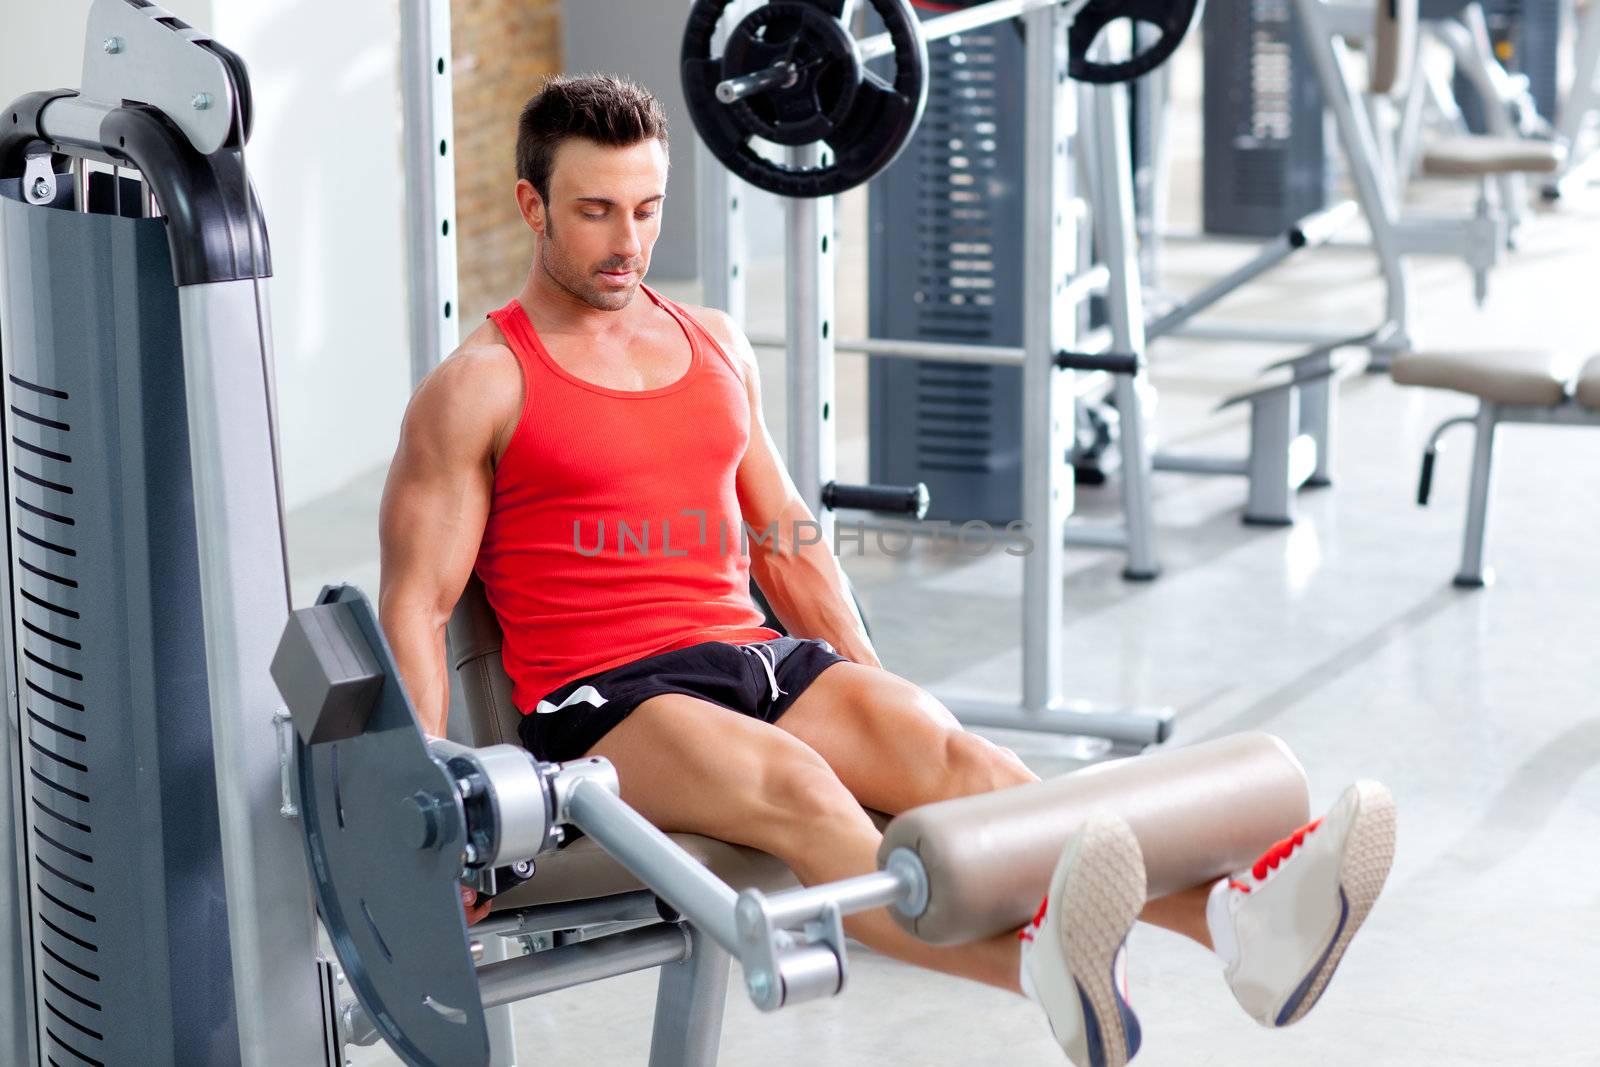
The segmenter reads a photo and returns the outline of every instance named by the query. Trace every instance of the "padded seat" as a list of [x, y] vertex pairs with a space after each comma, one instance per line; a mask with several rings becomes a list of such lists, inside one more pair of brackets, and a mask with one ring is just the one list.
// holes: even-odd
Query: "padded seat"
[[1600, 411], [1600, 356], [1595, 356], [1588, 361], [1581, 372], [1576, 385], [1575, 393], [1578, 403], [1593, 410]]
[[[565, 848], [535, 857], [536, 872], [533, 878], [495, 898], [492, 910], [496, 912], [531, 906], [602, 897], [648, 888], [588, 837], [581, 837]], [[800, 885], [784, 863], [762, 851], [694, 834], [670, 834], [671, 839], [736, 891], [754, 887], [769, 893]]]
[[[478, 578], [471, 576], [447, 627], [451, 661], [461, 684], [463, 703], [471, 720], [475, 745], [521, 744], [517, 728], [522, 716], [511, 699], [511, 684], [501, 662], [502, 632]], [[595, 898], [648, 888], [586, 836], [557, 851], [537, 856], [535, 877], [495, 898], [494, 912], [531, 906]], [[679, 833], [668, 836], [734, 889], [757, 888], [769, 893], [798, 886], [798, 881], [783, 862], [759, 850], [693, 834]], [[888, 822], [887, 816], [868, 811], [881, 830]]]
[[1521, 138], [1478, 135], [1459, 135], [1437, 138], [1424, 148], [1422, 166], [1424, 175], [1439, 177], [1481, 177], [1505, 174], [1548, 174], [1556, 172], [1565, 160], [1566, 152], [1562, 146], [1551, 142]]
[[1487, 350], [1472, 352], [1427, 353], [1406, 353], [1395, 358], [1390, 369], [1393, 380], [1401, 384], [1449, 389], [1475, 396], [1492, 403], [1519, 405], [1557, 405], [1565, 399], [1570, 378], [1570, 363], [1565, 357], [1543, 350]]

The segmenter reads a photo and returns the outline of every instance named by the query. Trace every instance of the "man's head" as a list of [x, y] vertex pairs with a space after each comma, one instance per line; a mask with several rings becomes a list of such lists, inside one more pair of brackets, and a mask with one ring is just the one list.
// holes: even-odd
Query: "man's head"
[[630, 303], [648, 267], [651, 251], [660, 233], [660, 216], [667, 176], [667, 123], [660, 103], [647, 91], [629, 81], [609, 76], [554, 77], [530, 100], [521, 113], [516, 152], [518, 202], [526, 222], [538, 235], [539, 266], [551, 280], [591, 307], [617, 311]]

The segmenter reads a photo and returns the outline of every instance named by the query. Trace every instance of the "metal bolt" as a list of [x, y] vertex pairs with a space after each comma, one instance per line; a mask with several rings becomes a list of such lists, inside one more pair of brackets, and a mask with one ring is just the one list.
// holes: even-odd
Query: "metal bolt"
[[115, 55], [121, 52], [123, 45], [122, 40], [118, 37], [113, 36], [104, 40], [103, 45], [103, 51], [107, 54]]
[[764, 1001], [769, 993], [771, 984], [769, 975], [763, 972], [755, 972], [747, 976], [747, 988], [752, 998], [757, 1001]]
[[517, 877], [523, 878], [527, 878], [531, 877], [534, 871], [534, 865], [532, 860], [523, 860], [511, 865], [513, 871]]
[[212, 97], [207, 93], [202, 92], [195, 95], [192, 101], [193, 108], [197, 110], [205, 110], [209, 109], [212, 103]]
[[32, 194], [35, 199], [40, 200], [46, 200], [51, 198], [53, 193], [53, 189], [47, 178], [39, 177], [35, 182], [32, 188]]

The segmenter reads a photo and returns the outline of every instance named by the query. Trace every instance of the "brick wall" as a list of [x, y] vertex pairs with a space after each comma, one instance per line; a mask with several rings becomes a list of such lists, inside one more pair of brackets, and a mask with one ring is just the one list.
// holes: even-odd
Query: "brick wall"
[[514, 198], [516, 121], [522, 107], [548, 75], [561, 71], [561, 0], [453, 0], [451, 19], [455, 139], [456, 147], [457, 235], [462, 335], [477, 327], [487, 312], [503, 304], [522, 287], [530, 261], [532, 237], [519, 216]]

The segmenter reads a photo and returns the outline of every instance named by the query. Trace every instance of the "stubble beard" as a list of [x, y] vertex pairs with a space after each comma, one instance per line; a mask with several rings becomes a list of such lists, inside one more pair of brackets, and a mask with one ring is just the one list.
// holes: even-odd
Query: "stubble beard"
[[554, 283], [577, 299], [598, 310], [615, 311], [624, 309], [630, 305], [638, 288], [638, 281], [623, 291], [603, 291], [594, 283], [589, 275], [574, 267], [570, 260], [559, 253], [552, 233], [549, 229], [539, 243], [539, 258], [541, 269]]

